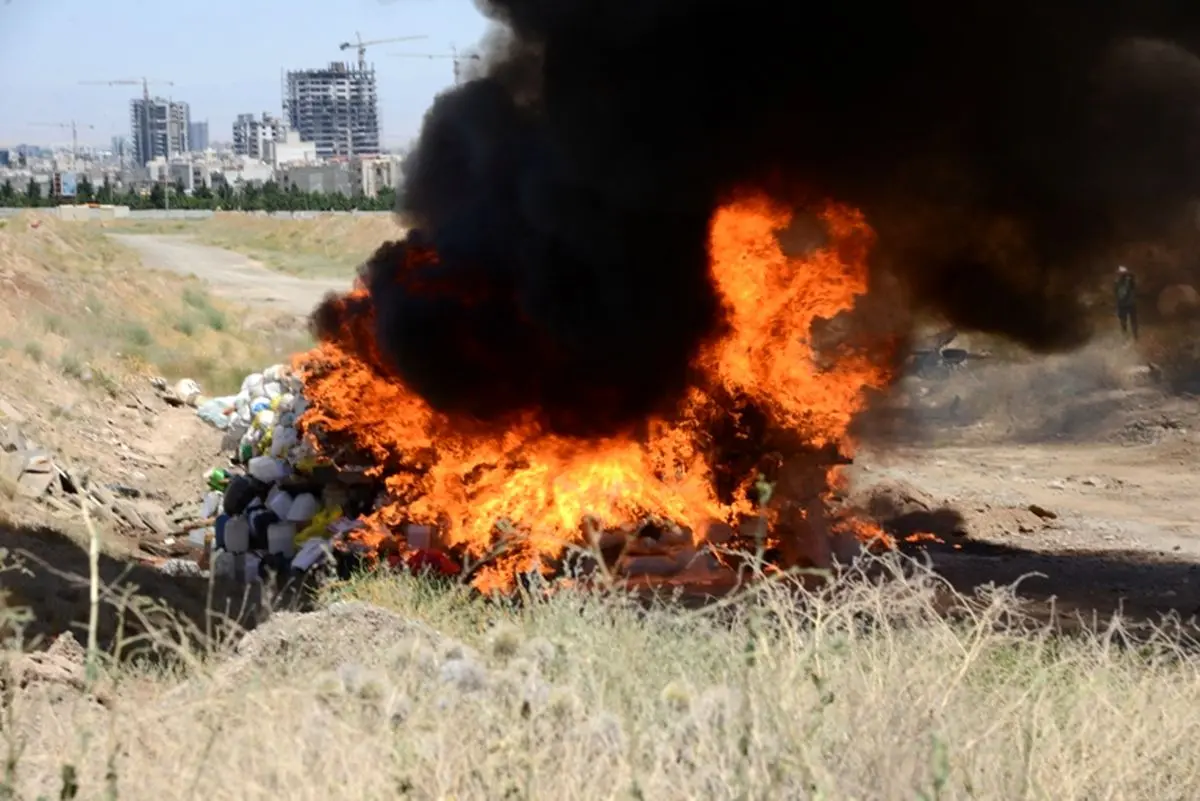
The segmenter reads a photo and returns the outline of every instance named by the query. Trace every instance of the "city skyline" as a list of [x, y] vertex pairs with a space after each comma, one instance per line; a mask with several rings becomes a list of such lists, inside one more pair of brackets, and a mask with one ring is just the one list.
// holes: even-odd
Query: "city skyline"
[[[343, 5], [307, 0], [259, 5], [218, 0], [205, 6], [205, 24], [197, 25], [193, 7], [170, 5], [148, 7], [138, 0], [107, 0], [99, 5], [83, 0], [60, 0], [51, 7], [28, 3], [0, 5], [0, 148], [20, 145], [69, 146], [70, 135], [44, 125], [77, 121], [80, 146], [108, 148], [114, 136], [129, 136], [130, 103], [142, 93], [131, 86], [84, 85], [80, 82], [142, 78], [174, 83], [151, 87], [151, 93], [189, 105], [193, 119], [208, 121], [210, 142], [229, 142], [239, 113], [281, 113], [284, 71], [321, 68], [333, 61], [356, 61], [355, 50], [339, 50], [339, 42], [353, 40], [357, 31], [367, 40], [425, 34], [425, 40], [375, 46], [367, 50], [367, 60], [377, 71], [383, 147], [400, 148], [417, 134], [425, 112], [436, 95], [453, 85], [453, 63], [448, 59], [394, 58], [392, 52], [443, 53], [453, 44], [463, 51], [477, 45], [488, 25], [469, 0], [344, 0]], [[46, 41], [76, 41], [72, 30], [87, 31], [82, 41], [49, 59]], [[284, 30], [287, 35], [251, 38], [252, 31]], [[107, 46], [125, 36], [137, 46]]]

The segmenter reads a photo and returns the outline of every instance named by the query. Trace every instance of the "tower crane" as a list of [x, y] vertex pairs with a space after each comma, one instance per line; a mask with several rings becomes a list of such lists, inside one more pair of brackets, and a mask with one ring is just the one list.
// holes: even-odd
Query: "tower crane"
[[158, 84], [170, 86], [175, 84], [171, 81], [165, 81], [153, 80], [143, 77], [136, 79], [123, 79], [104, 81], [80, 81], [82, 85], [135, 86], [141, 85], [143, 89], [143, 99], [148, 102], [150, 99], [149, 84]]
[[477, 53], [459, 54], [456, 47], [452, 45], [447, 53], [389, 53], [390, 56], [399, 57], [434, 59], [453, 59], [454, 85], [461, 85], [462, 62], [466, 60], [479, 61], [482, 57]]
[[[77, 131], [79, 126], [74, 119], [68, 122], [52, 123], [30, 123], [31, 126], [42, 127], [56, 127], [62, 129], [70, 129], [72, 136], [72, 157], [76, 163], [78, 160], [78, 140]], [[85, 124], [81, 127], [94, 130], [95, 126], [90, 124]]]
[[355, 41], [351, 42], [344, 42], [339, 45], [339, 49], [343, 51], [357, 49], [358, 66], [360, 71], [365, 70], [365, 58], [366, 48], [374, 45], [428, 39], [426, 35], [414, 35], [399, 37], [366, 41], [362, 40], [360, 33], [356, 32]]

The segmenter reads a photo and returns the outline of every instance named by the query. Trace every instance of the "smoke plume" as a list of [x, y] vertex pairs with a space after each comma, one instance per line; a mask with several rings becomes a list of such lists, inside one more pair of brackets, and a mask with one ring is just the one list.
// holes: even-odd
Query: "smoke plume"
[[895, 303], [939, 313], [958, 326], [1000, 333], [1041, 352], [1076, 347], [1090, 336], [1079, 288], [1108, 277], [1107, 251], [1123, 242], [1154, 235], [1200, 193], [1200, 62], [1185, 46], [1200, 26], [1200, 6], [1190, 0], [906, 1], [869, 5], [801, 0], [493, 0], [480, 6], [497, 24], [477, 78], [436, 98], [408, 163], [398, 211], [413, 230], [405, 243], [384, 247], [366, 267], [380, 351], [403, 379], [438, 409], [492, 421], [536, 411], [553, 430], [587, 434], [607, 433], [671, 405], [689, 381], [688, 365], [701, 344], [722, 327], [720, 309], [707, 275], [706, 228], [713, 208], [741, 188], [754, 187], [797, 205], [828, 197], [862, 208], [880, 236], [873, 268], [900, 281]]

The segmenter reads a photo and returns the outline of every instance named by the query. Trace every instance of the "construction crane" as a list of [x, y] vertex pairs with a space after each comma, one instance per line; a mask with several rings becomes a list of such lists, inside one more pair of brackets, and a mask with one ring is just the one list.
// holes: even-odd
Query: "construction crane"
[[390, 56], [399, 57], [434, 59], [453, 59], [454, 85], [461, 85], [462, 61], [467, 60], [479, 61], [482, 57], [477, 53], [459, 54], [456, 48], [452, 45], [448, 53], [389, 53]]
[[427, 39], [428, 37], [424, 35], [415, 35], [384, 39], [366, 41], [362, 40], [360, 33], [356, 32], [356, 39], [352, 42], [344, 42], [339, 45], [339, 49], [343, 51], [351, 49], [357, 49], [358, 65], [360, 71], [365, 70], [365, 58], [366, 48], [375, 45]]
[[[62, 129], [70, 129], [72, 136], [72, 155], [75, 162], [78, 162], [78, 138], [77, 131], [79, 126], [74, 119], [68, 122], [54, 123], [30, 123], [31, 126], [40, 127], [56, 127]], [[90, 124], [85, 124], [81, 127], [94, 130], [95, 126]]]
[[174, 86], [173, 81], [166, 81], [152, 80], [144, 77], [136, 79], [123, 79], [104, 81], [81, 81], [80, 83], [84, 85], [130, 86], [142, 86], [143, 92], [143, 99], [148, 103], [150, 99], [149, 84], [156, 84]]

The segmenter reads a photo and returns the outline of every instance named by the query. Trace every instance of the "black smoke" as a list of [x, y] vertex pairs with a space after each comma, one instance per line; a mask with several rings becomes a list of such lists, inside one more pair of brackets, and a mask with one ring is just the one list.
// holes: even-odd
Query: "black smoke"
[[382, 249], [366, 268], [380, 350], [403, 379], [441, 410], [493, 421], [532, 411], [560, 432], [606, 433], [670, 406], [690, 380], [689, 365], [700, 344], [720, 330], [722, 316], [707, 275], [706, 232], [712, 209], [742, 187], [755, 187], [798, 205], [828, 196], [862, 208], [880, 235], [874, 268], [901, 281], [896, 303], [942, 314], [954, 325], [1004, 334], [1038, 351], [1072, 348], [1090, 336], [1079, 290], [1112, 270], [1103, 255], [1121, 242], [1156, 235], [1200, 192], [1200, 62], [1185, 48], [1200, 27], [1200, 5], [1191, 0], [1003, 0], [903, 0], [866, 4], [821, 0], [494, 0], [480, 6], [498, 24], [478, 77], [436, 99], [409, 159], [398, 211], [413, 230], [404, 244]]

